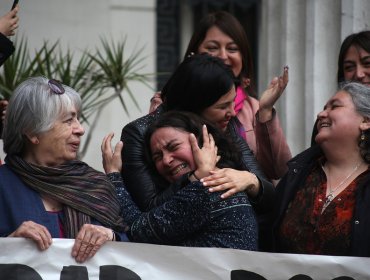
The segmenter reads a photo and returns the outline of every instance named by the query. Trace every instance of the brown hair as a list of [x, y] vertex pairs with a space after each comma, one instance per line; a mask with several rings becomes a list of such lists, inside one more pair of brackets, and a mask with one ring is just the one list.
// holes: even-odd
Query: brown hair
[[234, 16], [227, 12], [223, 11], [217, 11], [209, 14], [201, 20], [198, 27], [193, 34], [189, 43], [185, 54], [185, 58], [193, 53], [197, 53], [201, 44], [204, 40], [207, 33], [210, 28], [214, 26], [218, 27], [221, 31], [230, 37], [235, 43], [239, 47], [242, 58], [242, 68], [241, 72], [237, 78], [238, 78], [240, 82], [242, 78], [249, 78], [251, 82], [250, 86], [248, 88], [248, 94], [254, 96], [254, 79], [253, 62], [250, 48], [248, 39], [244, 29], [238, 20]]

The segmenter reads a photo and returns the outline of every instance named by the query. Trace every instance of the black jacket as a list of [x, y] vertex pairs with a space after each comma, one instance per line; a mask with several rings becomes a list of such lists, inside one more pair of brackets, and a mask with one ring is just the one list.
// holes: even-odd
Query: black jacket
[[0, 34], [0, 66], [4, 63], [9, 56], [13, 53], [15, 49], [12, 42], [6, 36], [1, 33]]
[[[273, 228], [274, 240], [274, 251], [279, 251], [279, 245], [277, 241], [277, 232], [286, 210], [290, 202], [294, 198], [299, 186], [302, 186], [317, 160], [324, 155], [323, 154], [319, 146], [315, 145], [299, 154], [288, 162], [289, 169], [286, 175], [281, 180], [276, 188], [276, 205], [274, 213], [276, 215]], [[352, 221], [352, 231], [350, 255], [355, 256], [370, 257], [370, 176], [368, 174], [366, 177], [359, 185], [356, 192], [356, 201], [354, 215]]]

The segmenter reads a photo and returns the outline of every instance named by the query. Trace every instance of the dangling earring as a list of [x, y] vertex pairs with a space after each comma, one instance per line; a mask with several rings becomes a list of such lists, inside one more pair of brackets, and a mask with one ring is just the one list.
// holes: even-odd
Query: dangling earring
[[364, 132], [365, 131], [361, 131], [361, 135], [360, 138], [361, 142], [362, 142], [366, 140], [366, 136]]

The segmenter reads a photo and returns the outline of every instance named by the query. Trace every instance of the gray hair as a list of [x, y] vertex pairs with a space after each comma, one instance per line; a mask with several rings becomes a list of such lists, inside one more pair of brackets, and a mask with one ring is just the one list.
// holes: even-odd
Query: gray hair
[[366, 85], [356, 82], [347, 81], [339, 84], [338, 91], [342, 90], [343, 91], [347, 92], [351, 97], [355, 107], [356, 111], [362, 116], [367, 117], [370, 119], [370, 87]]
[[11, 97], [7, 108], [4, 122], [3, 139], [3, 151], [9, 155], [22, 155], [27, 139], [26, 135], [37, 135], [41, 133], [46, 132], [53, 128], [54, 124], [58, 118], [72, 108], [75, 108], [80, 115], [82, 105], [80, 95], [73, 89], [67, 86], [62, 85], [65, 91], [63, 94], [55, 94], [48, 85], [49, 79], [42, 77], [33, 77], [24, 81], [16, 88]]
[[[338, 91], [342, 90], [349, 94], [351, 97], [356, 110], [361, 116], [365, 117], [370, 119], [370, 87], [366, 85], [356, 82], [346, 81], [348, 82], [343, 82], [339, 84]], [[359, 140], [360, 153], [362, 157], [366, 163], [370, 163], [370, 130], [362, 131], [362, 136]]]

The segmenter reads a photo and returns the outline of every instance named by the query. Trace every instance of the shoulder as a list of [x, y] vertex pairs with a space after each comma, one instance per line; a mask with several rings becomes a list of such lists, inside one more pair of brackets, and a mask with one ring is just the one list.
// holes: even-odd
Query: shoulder
[[0, 177], [1, 179], [18, 178], [15, 173], [11, 170], [7, 164], [4, 164], [0, 166]]
[[163, 111], [161, 106], [158, 108], [153, 112], [135, 120], [129, 123], [125, 126], [123, 127], [122, 131], [121, 140], [123, 140], [125, 136], [128, 137], [131, 135], [137, 135], [137, 134], [141, 136], [144, 135], [148, 128], [153, 124], [155, 120], [157, 120], [162, 113]]
[[302, 165], [312, 163], [313, 160], [318, 159], [321, 155], [322, 157], [323, 153], [321, 149], [318, 145], [315, 145], [305, 150], [298, 154], [290, 160], [289, 159], [288, 166], [289, 166], [297, 164]]
[[[12, 171], [10, 167], [5, 164], [4, 164], [0, 166], [0, 189], [5, 192], [19, 192], [23, 194], [25, 190], [29, 189], [17, 175]], [[11, 188], [8, 187], [11, 186]]]

